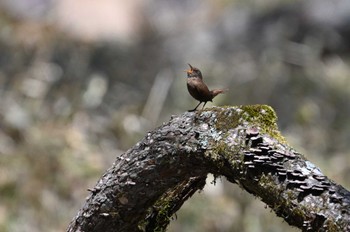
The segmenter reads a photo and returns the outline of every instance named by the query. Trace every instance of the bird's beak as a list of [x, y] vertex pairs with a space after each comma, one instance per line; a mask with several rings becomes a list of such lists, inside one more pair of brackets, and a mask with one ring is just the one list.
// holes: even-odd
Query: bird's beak
[[189, 73], [189, 74], [193, 72], [193, 67], [189, 64], [188, 64], [190, 67], [191, 68], [187, 70], [183, 70], [188, 73]]

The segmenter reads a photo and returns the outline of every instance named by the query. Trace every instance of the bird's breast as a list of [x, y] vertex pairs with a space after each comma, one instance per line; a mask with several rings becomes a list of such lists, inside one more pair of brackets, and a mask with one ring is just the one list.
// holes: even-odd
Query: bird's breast
[[212, 100], [212, 96], [208, 88], [204, 82], [199, 78], [188, 78], [187, 81], [187, 87], [189, 92], [192, 97], [199, 101], [204, 102], [210, 101]]

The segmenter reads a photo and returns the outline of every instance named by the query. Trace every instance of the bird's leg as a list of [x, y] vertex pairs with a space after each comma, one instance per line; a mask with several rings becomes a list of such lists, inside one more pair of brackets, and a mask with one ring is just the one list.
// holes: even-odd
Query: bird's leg
[[196, 111], [196, 110], [198, 107], [202, 102], [198, 102], [200, 103], [192, 110], [187, 110], [190, 112]]
[[204, 104], [202, 108], [202, 110], [203, 110], [207, 102], [204, 102]]

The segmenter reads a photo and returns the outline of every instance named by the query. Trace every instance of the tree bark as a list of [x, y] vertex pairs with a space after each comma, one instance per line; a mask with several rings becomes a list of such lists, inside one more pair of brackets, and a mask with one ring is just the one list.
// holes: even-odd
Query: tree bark
[[258, 197], [288, 223], [305, 231], [350, 231], [349, 209], [350, 193], [346, 189], [330, 180], [313, 164], [289, 146], [277, 129], [275, 112], [268, 106], [260, 105], [221, 108], [217, 107], [197, 112], [186, 112], [181, 115], [173, 116], [171, 120], [148, 134], [132, 148], [119, 157], [101, 178], [91, 192], [84, 205], [70, 224], [67, 231], [103, 232], [116, 231], [164, 231], [169, 223], [172, 216], [190, 196], [204, 187], [207, 174], [211, 173], [217, 176], [225, 176], [230, 182], [238, 184], [248, 192]]

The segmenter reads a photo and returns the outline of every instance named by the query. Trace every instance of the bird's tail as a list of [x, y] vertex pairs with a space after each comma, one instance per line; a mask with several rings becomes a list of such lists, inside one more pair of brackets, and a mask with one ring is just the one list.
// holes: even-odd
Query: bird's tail
[[213, 98], [219, 94], [220, 94], [224, 93], [228, 91], [228, 89], [214, 89], [210, 91]]

